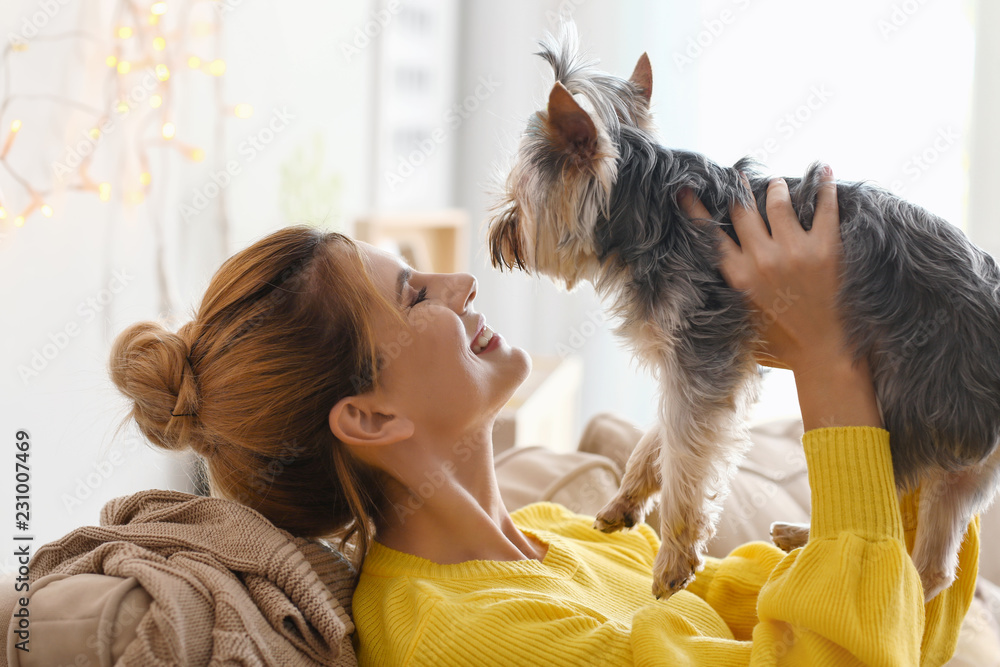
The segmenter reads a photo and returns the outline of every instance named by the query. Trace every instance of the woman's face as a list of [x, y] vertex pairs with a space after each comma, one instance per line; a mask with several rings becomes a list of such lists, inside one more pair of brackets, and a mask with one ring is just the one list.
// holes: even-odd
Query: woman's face
[[493, 418], [527, 376], [532, 365], [525, 350], [511, 346], [497, 333], [483, 346], [491, 331], [483, 315], [473, 309], [477, 286], [475, 277], [467, 273], [441, 274], [415, 272], [397, 256], [360, 241], [359, 245], [375, 284], [402, 313], [404, 326], [383, 315], [376, 321], [376, 338], [383, 361], [380, 390], [396, 411], [414, 422], [417, 433], [440, 437], [464, 432]]

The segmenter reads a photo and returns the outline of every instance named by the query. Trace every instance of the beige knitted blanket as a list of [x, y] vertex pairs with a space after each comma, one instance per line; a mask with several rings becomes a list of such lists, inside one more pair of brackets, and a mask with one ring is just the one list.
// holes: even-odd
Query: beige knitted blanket
[[254, 510], [231, 501], [155, 489], [113, 499], [102, 508], [99, 526], [84, 526], [40, 548], [31, 561], [30, 582], [51, 573], [96, 573], [135, 578], [152, 597], [151, 607], [139, 623], [136, 636], [117, 664], [132, 666], [167, 665], [357, 665], [350, 639], [354, 627], [349, 615], [352, 567], [341, 555], [321, 543], [296, 537], [278, 528]]

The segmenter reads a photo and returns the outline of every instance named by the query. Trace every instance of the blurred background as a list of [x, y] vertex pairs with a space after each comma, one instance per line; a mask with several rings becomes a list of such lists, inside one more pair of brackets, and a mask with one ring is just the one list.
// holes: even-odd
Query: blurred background
[[[812, 160], [826, 160], [840, 179], [870, 179], [948, 219], [994, 255], [1000, 255], [1000, 231], [989, 197], [1000, 177], [992, 156], [1000, 146], [1000, 52], [984, 37], [1000, 29], [1000, 3], [953, 0], [842, 0], [836, 4], [787, 0], [505, 0], [326, 0], [4, 0], [0, 15], [0, 279], [4, 322], [0, 431], [11, 445], [19, 428], [31, 432], [32, 529], [38, 546], [82, 524], [97, 524], [100, 508], [109, 498], [152, 487], [193, 490], [191, 459], [153, 451], [130, 427], [114, 433], [127, 407], [106, 376], [107, 353], [116, 334], [134, 321], [159, 318], [175, 327], [191, 318], [212, 275], [226, 257], [281, 226], [300, 222], [349, 233], [399, 252], [421, 270], [470, 271], [480, 280], [477, 306], [494, 329], [535, 356], [535, 371], [498, 422], [497, 448], [531, 443], [571, 448], [591, 415], [611, 410], [645, 427], [653, 420], [657, 389], [613, 335], [589, 284], [563, 293], [550, 282], [496, 271], [488, 263], [484, 224], [494, 192], [529, 115], [544, 104], [553, 79], [535, 44], [564, 17], [575, 19], [583, 45], [608, 71], [628, 76], [641, 52], [648, 51], [654, 71], [653, 110], [663, 143], [698, 151], [725, 165], [752, 153], [778, 175], [800, 175]], [[765, 393], [752, 418], [757, 421], [798, 416], [793, 380], [783, 371], [767, 371]], [[14, 500], [13, 465], [0, 478], [0, 498]]]

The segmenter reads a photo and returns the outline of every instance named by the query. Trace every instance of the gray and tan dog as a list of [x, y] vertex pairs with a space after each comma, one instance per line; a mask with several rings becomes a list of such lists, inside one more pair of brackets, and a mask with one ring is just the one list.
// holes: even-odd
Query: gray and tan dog
[[[646, 433], [630, 458], [620, 493], [599, 513], [595, 526], [609, 532], [642, 522], [654, 494], [659, 489], [662, 545], [654, 566], [653, 593], [660, 598], [683, 588], [701, 567], [704, 545], [713, 535], [730, 476], [750, 444], [745, 421], [759, 390], [760, 372], [753, 352], [760, 339], [760, 321], [741, 292], [727, 286], [719, 272], [720, 251], [709, 224], [689, 220], [677, 202], [680, 190], [691, 187], [725, 231], [735, 239], [728, 213], [733, 202], [752, 202], [739, 174], [745, 172], [764, 220], [768, 180], [749, 159], [728, 169], [696, 153], [663, 147], [653, 134], [649, 106], [653, 77], [645, 54], [628, 80], [603, 73], [578, 56], [575, 29], [568, 25], [559, 39], [543, 43], [540, 55], [553, 67], [556, 80], [546, 107], [531, 116], [488, 233], [493, 265], [546, 275], [572, 288], [580, 281], [590, 281], [620, 324], [615, 328], [661, 385], [657, 425]], [[839, 303], [857, 359], [868, 358], [885, 427], [891, 434], [896, 483], [900, 491], [922, 488], [913, 558], [928, 601], [954, 581], [959, 546], [970, 518], [989, 504], [997, 490], [1000, 454], [1000, 268], [949, 222], [864, 181], [837, 183], [843, 245], [842, 284]], [[802, 178], [786, 178], [801, 225], [809, 230], [820, 183], [820, 167], [813, 164]]]

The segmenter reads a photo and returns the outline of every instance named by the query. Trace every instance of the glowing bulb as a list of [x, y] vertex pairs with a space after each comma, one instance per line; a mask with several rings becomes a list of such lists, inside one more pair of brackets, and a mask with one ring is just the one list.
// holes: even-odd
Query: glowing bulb
[[88, 133], [91, 138], [95, 140], [99, 139], [101, 135], [100, 130], [97, 128], [91, 128]]
[[10, 129], [11, 133], [16, 133], [22, 128], [22, 123], [18, 118], [12, 121]]
[[244, 103], [239, 103], [234, 108], [234, 115], [239, 118], [248, 118], [253, 114], [253, 109], [251, 105]]
[[156, 75], [160, 81], [166, 81], [170, 76], [169, 68], [164, 64], [158, 64], [155, 68]]
[[117, 30], [117, 36], [122, 39], [129, 39], [132, 35], [132, 28], [127, 26], [120, 26]]
[[15, 220], [14, 224], [18, 227], [22, 227], [24, 224], [25, 220], [24, 216], [18, 216]]
[[189, 152], [190, 159], [196, 162], [200, 162], [204, 160], [205, 156], [204, 150], [199, 148], [194, 148]]
[[117, 66], [117, 58], [113, 55], [109, 55], [105, 61], [107, 66], [113, 68]]
[[46, 217], [52, 217], [53, 213], [53, 209], [47, 204], [43, 204], [41, 207], [42, 214]]
[[98, 189], [99, 197], [102, 202], [106, 202], [109, 201], [111, 193], [111, 187], [110, 183], [103, 182], [99, 184]]
[[15, 51], [19, 52], [23, 52], [28, 50], [28, 43], [24, 41], [16, 41], [11, 43], [11, 48]]
[[155, 94], [150, 97], [149, 103], [152, 108], [157, 108], [161, 106], [162, 102], [162, 98], [159, 94]]
[[130, 108], [129, 104], [124, 101], [120, 101], [116, 107], [116, 111], [121, 114], [129, 113]]
[[117, 70], [119, 74], [127, 74], [130, 70], [131, 66], [128, 61], [119, 61], [117, 65]]
[[153, 15], [163, 15], [167, 10], [167, 6], [166, 2], [156, 2], [151, 6], [150, 10]]
[[156, 37], [153, 41], [153, 48], [160, 51], [164, 50], [166, 45], [165, 39], [162, 37]]
[[173, 123], [168, 122], [163, 124], [162, 129], [162, 136], [168, 140], [172, 139], [175, 135], [176, 129]]
[[142, 172], [140, 175], [140, 183], [145, 186], [150, 184], [151, 180], [151, 175], [147, 172]]
[[221, 76], [225, 73], [226, 69], [226, 65], [224, 61], [220, 59], [215, 59], [209, 66], [209, 70], [212, 75], [217, 76]]
[[190, 56], [187, 61], [188, 65], [191, 69], [198, 69], [201, 65], [201, 61], [199, 57], [195, 56]]
[[4, 207], [0, 207], [0, 219], [6, 219], [7, 213], [6, 214], [6, 210]]
[[150, 25], [154, 25], [158, 24], [160, 17], [160, 16], [153, 14], [152, 14], [147, 17], [148, 24]]

